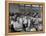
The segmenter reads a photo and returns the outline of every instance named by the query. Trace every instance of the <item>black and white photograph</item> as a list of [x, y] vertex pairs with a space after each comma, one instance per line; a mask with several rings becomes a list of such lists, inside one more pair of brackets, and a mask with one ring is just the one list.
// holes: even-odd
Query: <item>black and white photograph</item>
[[37, 4], [21, 4], [9, 3], [9, 22], [10, 20], [9, 26], [10, 32], [38, 32], [43, 31], [43, 22], [42, 18], [43, 14], [42, 11], [43, 13], [43, 5]]

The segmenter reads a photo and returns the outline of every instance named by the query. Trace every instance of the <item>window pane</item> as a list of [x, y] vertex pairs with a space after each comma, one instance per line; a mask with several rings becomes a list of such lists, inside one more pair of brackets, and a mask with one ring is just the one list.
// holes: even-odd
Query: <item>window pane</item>
[[39, 5], [32, 5], [32, 7], [39, 7]]
[[30, 12], [31, 8], [31, 5], [25, 5], [25, 10], [26, 12]]
[[20, 12], [24, 12], [24, 5], [19, 5], [19, 8]]
[[19, 12], [19, 8], [18, 5], [10, 4], [10, 12], [13, 13]]

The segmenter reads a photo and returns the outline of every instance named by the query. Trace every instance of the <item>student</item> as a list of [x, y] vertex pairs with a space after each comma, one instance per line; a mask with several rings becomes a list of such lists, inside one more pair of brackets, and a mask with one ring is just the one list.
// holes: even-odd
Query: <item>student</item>
[[29, 17], [27, 21], [28, 21], [28, 28], [27, 26], [26, 31], [28, 31], [29, 32], [31, 28], [30, 29], [30, 25], [31, 21], [30, 23], [31, 19]]
[[30, 25], [30, 31], [36, 31], [35, 26], [34, 27], [35, 23], [34, 25], [35, 21], [35, 18], [32, 18], [30, 22], [31, 22]]
[[14, 27], [15, 31], [20, 32], [22, 31], [22, 26], [19, 22], [19, 17], [17, 17], [17, 21], [14, 22]]
[[14, 26], [13, 28], [14, 20], [14, 16], [10, 16], [10, 31], [13, 32], [14, 32]]
[[42, 29], [42, 18], [38, 18], [38, 31], [41, 31]]
[[10, 26], [11, 32], [14, 32], [14, 25], [13, 27], [14, 22], [15, 21], [11, 20], [11, 25]]
[[28, 25], [26, 16], [24, 17], [23, 18], [23, 28], [26, 33], [26, 29]]
[[23, 20], [21, 16], [19, 19], [19, 23], [22, 25]]

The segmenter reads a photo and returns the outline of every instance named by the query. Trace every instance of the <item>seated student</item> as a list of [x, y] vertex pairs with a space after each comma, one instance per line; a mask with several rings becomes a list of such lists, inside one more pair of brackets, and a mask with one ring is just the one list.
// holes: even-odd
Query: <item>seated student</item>
[[14, 32], [14, 26], [13, 28], [14, 20], [14, 16], [10, 16], [10, 31], [13, 32]]
[[[36, 18], [35, 21], [35, 27], [37, 31], [42, 29], [42, 26], [39, 24], [43, 24], [38, 22], [42, 22], [42, 18], [39, 18], [38, 15], [38, 13], [35, 18]], [[40, 27], [40, 28], [39, 29], [39, 27]]]
[[42, 18], [38, 18], [38, 31], [41, 31], [42, 29]]
[[25, 32], [28, 25], [26, 17], [27, 16], [23, 17], [23, 28]]
[[28, 31], [29, 32], [31, 28], [30, 29], [30, 25], [31, 21], [30, 23], [31, 19], [29, 17], [28, 20], [28, 28], [27, 26], [26, 31]]
[[30, 31], [36, 31], [35, 26], [34, 28], [35, 23], [34, 25], [35, 21], [35, 18], [31, 19], [30, 23], [31, 21], [30, 26]]
[[38, 32], [38, 25], [41, 23], [38, 23], [42, 21], [42, 19], [38, 17], [38, 13], [36, 16], [35, 23], [35, 27], [37, 30]]
[[20, 32], [23, 30], [22, 27], [22, 26], [19, 22], [19, 17], [17, 17], [17, 21], [14, 22], [14, 27], [15, 31]]

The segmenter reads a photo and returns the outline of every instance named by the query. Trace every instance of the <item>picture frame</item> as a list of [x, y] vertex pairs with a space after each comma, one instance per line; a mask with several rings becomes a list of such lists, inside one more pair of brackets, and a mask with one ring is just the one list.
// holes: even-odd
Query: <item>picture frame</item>
[[[18, 35], [29, 34], [33, 34], [44, 33], [45, 31], [45, 3], [41, 2], [29, 2], [17, 1], [5, 1], [5, 35], [7, 36], [14, 35]], [[35, 5], [42, 5], [42, 12], [41, 10], [42, 14], [42, 21], [43, 27], [42, 25], [43, 30], [39, 32], [10, 32], [9, 25], [10, 25], [10, 21], [9, 17], [10, 19], [9, 12], [10, 10], [9, 3], [14, 4], [26, 4], [30, 5], [28, 4]]]

